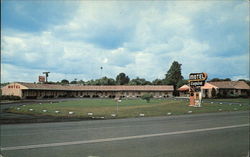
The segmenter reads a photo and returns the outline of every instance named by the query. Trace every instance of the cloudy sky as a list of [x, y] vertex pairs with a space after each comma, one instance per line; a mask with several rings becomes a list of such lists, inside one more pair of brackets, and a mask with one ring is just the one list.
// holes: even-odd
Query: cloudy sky
[[[125, 72], [130, 78], [141, 77], [151, 81], [157, 78], [162, 79], [174, 60], [182, 64], [182, 73], [185, 79], [192, 72], [207, 72], [210, 79], [215, 77], [236, 79], [249, 77], [249, 4], [248, 0], [234, 1], [227, 1], [215, 0], [206, 2], [196, 1], [125, 1], [95, 1], [45, 0], [41, 1], [21, 0], [2, 0], [1, 37], [1, 76], [2, 82], [22, 81], [29, 82], [35, 82], [44, 71], [50, 71], [49, 81], [54, 81], [80, 79], [84, 80], [95, 79], [105, 76], [115, 78], [118, 73]], [[103, 67], [102, 73], [100, 67]]]

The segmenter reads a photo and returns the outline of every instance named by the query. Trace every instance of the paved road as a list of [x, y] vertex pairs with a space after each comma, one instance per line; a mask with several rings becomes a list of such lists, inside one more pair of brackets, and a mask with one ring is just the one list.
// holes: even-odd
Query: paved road
[[150, 118], [125, 119], [115, 120], [102, 120], [74, 122], [49, 123], [31, 124], [1, 125], [1, 154], [5, 157], [89, 157], [93, 156], [104, 157], [181, 157], [224, 157], [244, 157], [248, 156], [249, 150], [249, 116], [248, 112], [234, 112], [232, 113], [220, 113], [193, 115], [177, 116]]

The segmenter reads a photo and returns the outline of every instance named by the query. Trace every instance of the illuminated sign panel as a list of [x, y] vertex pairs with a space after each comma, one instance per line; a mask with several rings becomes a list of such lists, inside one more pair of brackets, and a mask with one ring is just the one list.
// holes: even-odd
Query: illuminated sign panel
[[189, 81], [205, 81], [207, 78], [207, 74], [205, 73], [191, 73], [189, 76]]
[[207, 73], [191, 73], [189, 76], [189, 80], [190, 86], [204, 86], [205, 82], [205, 81], [207, 78]]
[[191, 81], [190, 84], [190, 86], [204, 86], [205, 82], [206, 81]]

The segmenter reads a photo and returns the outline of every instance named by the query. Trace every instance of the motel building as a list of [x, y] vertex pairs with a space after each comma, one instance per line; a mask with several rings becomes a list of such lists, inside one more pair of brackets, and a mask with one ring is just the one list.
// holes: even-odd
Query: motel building
[[7, 85], [1, 88], [2, 95], [9, 95], [18, 96], [22, 99], [31, 99], [54, 98], [74, 97], [91, 98], [138, 98], [147, 93], [152, 94], [154, 98], [162, 98], [173, 97], [173, 93], [174, 89], [173, 86], [167, 85], [162, 85], [152, 86], [150, 85], [138, 86], [115, 85], [109, 86], [102, 86], [68, 85], [63, 85], [32, 83], [15, 82]]
[[[250, 92], [250, 87], [246, 82], [242, 81], [220, 81], [216, 82], [206, 82], [204, 86], [201, 87], [202, 93], [202, 97], [207, 98], [212, 98], [212, 89], [214, 88], [216, 92], [216, 96], [217, 95], [219, 94], [221, 97], [240, 96], [250, 96], [249, 94]], [[189, 91], [190, 87], [188, 85], [184, 85], [178, 89], [179, 92], [181, 97], [189, 97]]]

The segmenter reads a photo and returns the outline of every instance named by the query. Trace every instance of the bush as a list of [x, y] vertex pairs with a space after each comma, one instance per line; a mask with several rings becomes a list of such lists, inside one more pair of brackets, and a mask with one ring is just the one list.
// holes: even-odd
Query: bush
[[37, 99], [37, 96], [26, 96], [26, 99]]
[[249, 96], [247, 95], [239, 95], [239, 98], [249, 98]]
[[149, 94], [145, 94], [141, 96], [142, 99], [148, 101], [146, 102], [150, 102], [150, 99], [153, 98], [153, 95]]
[[62, 98], [66, 98], [67, 96], [65, 93], [64, 95], [60, 95], [57, 97]]
[[[47, 98], [54, 98], [54, 96], [52, 95], [46, 95], [42, 97], [46, 99]], [[34, 97], [34, 99], [35, 99], [35, 98]]]
[[1, 95], [0, 98], [0, 100], [20, 100], [21, 98], [22, 97], [11, 95]]
[[217, 98], [222, 98], [222, 95], [219, 93], [217, 93]]
[[228, 98], [239, 98], [239, 95], [237, 94], [231, 94], [233, 93], [229, 94], [225, 97]]
[[215, 88], [212, 88], [211, 94], [213, 99], [214, 98], [216, 97], [216, 92]]

